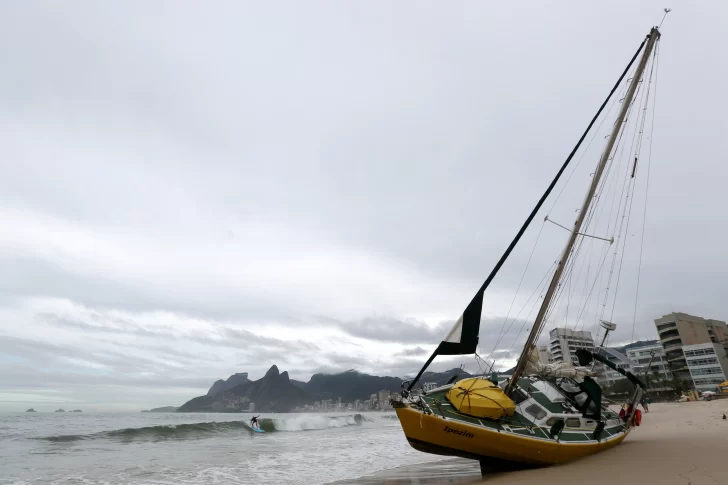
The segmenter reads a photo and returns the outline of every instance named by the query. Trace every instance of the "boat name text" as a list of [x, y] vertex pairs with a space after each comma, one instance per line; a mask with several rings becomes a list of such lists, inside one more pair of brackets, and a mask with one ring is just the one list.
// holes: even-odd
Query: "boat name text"
[[443, 430], [447, 433], [453, 433], [469, 438], [473, 438], [474, 436], [473, 434], [468, 432], [454, 429], [450, 428], [447, 425]]

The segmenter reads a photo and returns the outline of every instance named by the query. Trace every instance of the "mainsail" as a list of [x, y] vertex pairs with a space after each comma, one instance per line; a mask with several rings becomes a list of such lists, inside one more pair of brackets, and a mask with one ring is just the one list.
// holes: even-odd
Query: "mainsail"
[[453, 355], [474, 354], [477, 348], [481, 314], [483, 293], [479, 293], [475, 300], [469, 305], [437, 348], [437, 355]]
[[478, 344], [480, 323], [482, 308], [482, 304], [485, 287], [482, 287], [455, 323], [452, 328], [441, 342], [417, 375], [410, 383], [407, 390], [410, 391], [417, 382], [423, 373], [437, 355], [463, 355], [472, 354], [476, 352]]

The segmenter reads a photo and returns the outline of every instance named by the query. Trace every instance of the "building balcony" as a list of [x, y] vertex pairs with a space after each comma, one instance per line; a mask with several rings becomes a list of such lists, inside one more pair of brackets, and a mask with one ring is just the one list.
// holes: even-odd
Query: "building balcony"
[[679, 333], [677, 329], [669, 329], [662, 332], [659, 332], [659, 336], [660, 340], [664, 340], [670, 337], [679, 337]]
[[658, 327], [657, 328], [658, 333], [668, 329], [675, 328], [676, 328], [676, 322], [667, 322], [656, 326]]
[[682, 345], [682, 341], [679, 334], [676, 333], [675, 335], [663, 336], [661, 336], [660, 340], [663, 346], [664, 348], [666, 344], [674, 342], [679, 343], [677, 344]]

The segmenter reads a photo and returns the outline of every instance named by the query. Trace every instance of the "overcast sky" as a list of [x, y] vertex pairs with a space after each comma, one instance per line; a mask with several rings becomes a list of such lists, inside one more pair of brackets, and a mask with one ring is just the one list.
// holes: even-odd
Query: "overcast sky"
[[[650, 27], [660, 21], [664, 6], [674, 7], [662, 30], [655, 128], [639, 299], [633, 333], [636, 264], [622, 275], [613, 343], [656, 337], [652, 319], [675, 310], [727, 320], [725, 164], [728, 58], [725, 54], [728, 7], [719, 1], [672, 5], [661, 2], [535, 2], [519, 9], [507, 2], [93, 2], [14, 1], [0, 4], [0, 363], [0, 411], [66, 408], [124, 411], [181, 403], [206, 391], [215, 379], [246, 371], [258, 379], [273, 364], [304, 381], [314, 372], [351, 369], [398, 377], [415, 372], [467, 304], [557, 170]], [[485, 356], [493, 349], [546, 212], [542, 213], [485, 297], [480, 352]], [[547, 224], [519, 294], [529, 296], [565, 242], [566, 232]], [[571, 224], [598, 157], [601, 133], [559, 200], [561, 222]], [[507, 366], [530, 324], [524, 312], [495, 350]], [[436, 360], [435, 370], [464, 364], [475, 371], [474, 357]], [[630, 249], [639, 248], [641, 218], [630, 232]]]

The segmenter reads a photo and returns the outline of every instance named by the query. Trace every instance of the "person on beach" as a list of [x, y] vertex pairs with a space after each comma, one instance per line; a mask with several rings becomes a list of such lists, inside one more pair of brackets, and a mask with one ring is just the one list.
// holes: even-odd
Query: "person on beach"
[[625, 422], [627, 422], [630, 418], [633, 412], [633, 407], [631, 403], [626, 405], [626, 410], [624, 406], [621, 409], [619, 413], [619, 417]]
[[644, 395], [641, 400], [641, 404], [644, 409], [646, 413], [649, 412], [648, 407], [650, 403], [650, 401], [649, 396], [645, 395]]

